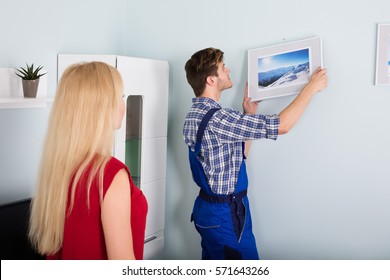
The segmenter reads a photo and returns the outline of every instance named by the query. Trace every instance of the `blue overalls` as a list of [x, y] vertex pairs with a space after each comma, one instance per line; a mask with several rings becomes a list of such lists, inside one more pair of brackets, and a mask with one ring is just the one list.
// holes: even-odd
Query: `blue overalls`
[[201, 144], [204, 132], [208, 122], [212, 116], [218, 109], [214, 108], [207, 112], [203, 118], [197, 132], [197, 138], [194, 153], [189, 146], [189, 157], [191, 170], [194, 180], [201, 189], [198, 197], [196, 198], [191, 219], [194, 222], [196, 230], [201, 234], [202, 259], [215, 259], [219, 260], [226, 259], [259, 259], [254, 236], [252, 232], [252, 225], [248, 199], [247, 194], [248, 181], [244, 159], [243, 158], [238, 177], [236, 188], [234, 193], [230, 195], [220, 195], [213, 193], [209, 185], [202, 166], [197, 156], [201, 148]]

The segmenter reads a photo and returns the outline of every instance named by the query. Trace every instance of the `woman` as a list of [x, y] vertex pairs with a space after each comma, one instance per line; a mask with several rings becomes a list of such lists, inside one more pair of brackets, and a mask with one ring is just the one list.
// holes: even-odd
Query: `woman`
[[127, 167], [121, 162], [111, 156], [115, 130], [120, 128], [125, 108], [123, 97], [123, 84], [120, 74], [115, 68], [100, 62], [91, 62], [71, 66], [66, 69], [59, 83], [50, 118], [38, 179], [37, 189], [31, 211], [29, 233], [30, 240], [40, 254], [47, 255], [49, 259], [142, 259], [147, 207], [147, 202], [142, 192], [134, 185]]

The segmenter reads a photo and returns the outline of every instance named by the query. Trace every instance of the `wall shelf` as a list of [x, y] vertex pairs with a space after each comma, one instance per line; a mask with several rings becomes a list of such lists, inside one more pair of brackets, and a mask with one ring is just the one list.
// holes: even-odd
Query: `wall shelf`
[[0, 109], [11, 109], [32, 108], [43, 108], [47, 107], [47, 103], [53, 102], [54, 99], [52, 98], [39, 97], [35, 98], [13, 97], [0, 96]]
[[23, 94], [22, 87], [21, 79], [15, 75], [15, 68], [0, 68], [0, 109], [11, 109], [34, 108], [46, 108], [48, 103], [53, 101], [53, 98], [47, 98], [47, 74], [41, 77], [36, 98], [24, 98]]

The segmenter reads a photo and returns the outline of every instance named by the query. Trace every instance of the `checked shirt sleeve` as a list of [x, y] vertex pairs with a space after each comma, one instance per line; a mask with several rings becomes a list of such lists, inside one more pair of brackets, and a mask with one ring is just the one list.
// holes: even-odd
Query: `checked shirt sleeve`
[[220, 109], [214, 116], [210, 128], [214, 133], [218, 135], [219, 140], [224, 143], [231, 143], [241, 141], [252, 140], [264, 138], [275, 140], [277, 139], [279, 126], [279, 119], [278, 115], [254, 115], [244, 114], [233, 109]]

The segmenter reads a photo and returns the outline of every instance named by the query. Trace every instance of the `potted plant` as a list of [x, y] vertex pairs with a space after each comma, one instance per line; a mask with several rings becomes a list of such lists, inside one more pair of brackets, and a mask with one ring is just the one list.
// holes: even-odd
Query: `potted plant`
[[39, 78], [47, 73], [41, 73], [40, 71], [42, 70], [43, 66], [39, 66], [35, 68], [34, 67], [34, 63], [33, 63], [29, 66], [26, 62], [26, 68], [21, 67], [17, 69], [15, 74], [21, 78], [22, 78], [22, 81], [24, 97], [32, 98], [36, 98], [39, 82]]

